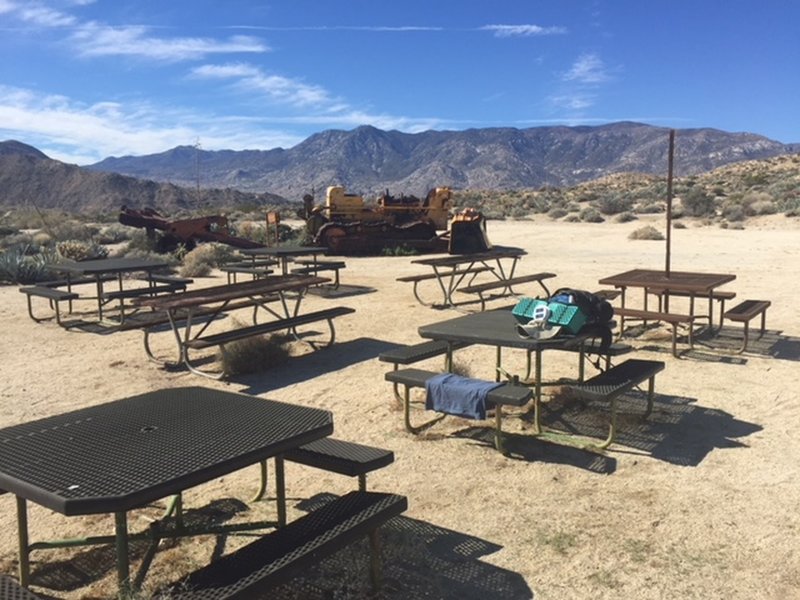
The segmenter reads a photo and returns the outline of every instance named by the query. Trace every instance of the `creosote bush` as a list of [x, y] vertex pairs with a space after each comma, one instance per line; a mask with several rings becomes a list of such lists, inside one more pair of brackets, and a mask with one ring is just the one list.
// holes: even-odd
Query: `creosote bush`
[[[274, 334], [269, 336], [257, 336], [243, 339], [225, 345], [224, 350], [220, 350], [218, 357], [226, 374], [237, 375], [257, 373], [285, 364], [289, 358], [289, 351], [286, 345], [290, 338], [283, 334]], [[236, 326], [244, 326], [242, 323]]]
[[654, 227], [649, 225], [633, 231], [629, 236], [629, 239], [634, 240], [663, 240], [664, 238], [661, 232]]
[[200, 277], [208, 275], [212, 269], [229, 260], [233, 254], [230, 247], [212, 243], [207, 243], [199, 245], [192, 250], [185, 254], [182, 265], [179, 271], [180, 275], [184, 277]]
[[59, 242], [55, 245], [60, 256], [66, 259], [71, 260], [78, 261], [100, 259], [106, 258], [109, 252], [107, 248], [96, 243], [73, 239]]

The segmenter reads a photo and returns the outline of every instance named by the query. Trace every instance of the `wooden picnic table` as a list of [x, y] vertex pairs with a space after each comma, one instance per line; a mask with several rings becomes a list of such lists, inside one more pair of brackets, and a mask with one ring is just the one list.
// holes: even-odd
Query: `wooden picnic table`
[[424, 301], [418, 293], [418, 285], [421, 281], [435, 279], [442, 294], [442, 302], [441, 307], [454, 307], [456, 303], [453, 298], [454, 293], [468, 277], [468, 283], [472, 283], [477, 274], [487, 271], [500, 281], [512, 280], [519, 259], [527, 253], [522, 248], [496, 246], [490, 250], [482, 252], [434, 257], [412, 260], [412, 264], [418, 264], [432, 268], [432, 273], [402, 277], [397, 280], [413, 282], [414, 286], [413, 291], [416, 299], [424, 306], [430, 306], [434, 305]]
[[[247, 395], [198, 387], [186, 387], [154, 391], [6, 428], [0, 430], [0, 488], [16, 495], [19, 539], [19, 573], [21, 585], [28, 586], [30, 571], [30, 552], [35, 549], [60, 548], [84, 544], [115, 543], [120, 598], [130, 598], [145, 576], [143, 570], [131, 579], [129, 561], [130, 540], [149, 541], [153, 553], [163, 537], [220, 533], [233, 529], [262, 529], [275, 526], [275, 521], [188, 529], [182, 525], [180, 502], [174, 500], [168, 526], [152, 526], [141, 534], [128, 534], [128, 512], [186, 490], [251, 465], [257, 464], [332, 434], [334, 425], [330, 411], [284, 403]], [[67, 541], [31, 542], [28, 535], [27, 508], [30, 501], [66, 516], [112, 514], [116, 517], [114, 534]], [[282, 475], [276, 478], [279, 511], [285, 508], [285, 492]], [[149, 561], [144, 560], [142, 569], [146, 571]]]
[[[285, 276], [269, 276], [255, 280], [196, 289], [165, 296], [138, 299], [135, 303], [165, 314], [178, 346], [178, 363], [182, 363], [193, 373], [218, 379], [222, 374], [205, 371], [192, 364], [188, 354], [191, 349], [198, 349], [212, 345], [220, 345], [233, 340], [278, 330], [282, 328], [292, 330], [301, 318], [300, 305], [308, 287], [329, 281], [328, 278], [294, 274]], [[208, 327], [230, 308], [238, 308], [244, 306], [253, 308], [253, 325], [230, 331], [225, 334], [204, 335]], [[150, 349], [149, 340], [150, 329], [146, 323], [143, 328], [145, 351], [150, 359], [161, 364], [175, 364], [157, 358]], [[333, 313], [326, 311], [311, 313], [319, 320], [324, 320]], [[258, 323], [258, 316], [263, 313], [269, 314], [270, 320], [264, 323]], [[197, 317], [203, 317], [203, 323], [195, 327]], [[276, 299], [280, 306], [276, 309], [271, 306]], [[331, 343], [334, 338], [331, 321]]]

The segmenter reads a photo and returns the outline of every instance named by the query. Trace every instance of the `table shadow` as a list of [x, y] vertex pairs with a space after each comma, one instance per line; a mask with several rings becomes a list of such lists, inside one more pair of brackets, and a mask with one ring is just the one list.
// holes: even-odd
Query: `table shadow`
[[324, 285], [308, 288], [307, 294], [327, 298], [342, 298], [378, 292], [376, 288], [366, 286], [352, 285], [341, 283], [336, 289], [330, 285]]
[[[740, 420], [724, 411], [695, 404], [696, 400], [692, 398], [655, 394], [653, 412], [646, 421], [642, 418], [646, 404], [646, 393], [636, 390], [619, 399], [617, 404], [617, 431], [614, 443], [608, 451], [614, 452], [626, 447], [646, 453], [653, 458], [681, 466], [697, 466], [712, 450], [727, 448], [745, 448], [748, 444], [739, 440], [763, 429], [760, 425]], [[607, 435], [609, 419], [609, 404], [600, 402], [588, 403], [570, 396], [568, 392], [555, 395], [545, 406], [542, 421], [546, 428], [603, 441]]]
[[[536, 437], [529, 434], [504, 433], [504, 450], [508, 459], [574, 466], [598, 474], [610, 474], [616, 471], [617, 462], [615, 458], [606, 455], [589, 449], [554, 442], [545, 438]], [[465, 438], [486, 446], [492, 451], [497, 452], [494, 443], [494, 429], [490, 427], [483, 427], [471, 426], [452, 433], [453, 437]]]
[[[483, 562], [480, 558], [501, 550], [502, 546], [474, 536], [403, 516], [397, 516], [381, 527], [381, 542], [383, 586], [376, 594], [371, 591], [369, 580], [369, 547], [366, 540], [361, 540], [341, 550], [290, 581], [270, 591], [267, 597], [278, 600], [328, 600], [332, 598], [386, 600], [419, 600], [435, 598], [439, 600], [532, 599], [534, 595], [527, 583], [519, 573]], [[319, 494], [298, 504], [297, 509], [311, 511], [336, 497], [331, 494]]]
[[232, 376], [227, 380], [245, 386], [243, 392], [256, 395], [283, 388], [298, 383], [369, 360], [377, 359], [379, 354], [396, 346], [398, 344], [371, 338], [359, 338], [343, 342], [335, 342], [333, 346], [293, 357], [278, 369], [269, 369], [260, 373]]
[[[35, 560], [32, 564], [30, 584], [61, 592], [70, 592], [92, 584], [116, 571], [116, 552], [114, 543], [82, 548], [65, 560]], [[248, 505], [232, 497], [213, 501], [202, 507], [185, 510], [183, 514], [185, 527], [195, 527], [223, 523], [232, 519], [239, 513], [248, 510]], [[147, 553], [150, 543], [146, 540], [132, 540], [129, 545], [129, 553], [133, 576], [137, 564]], [[159, 552], [168, 547], [173, 547], [181, 543], [181, 539], [163, 539], [159, 548]], [[216, 536], [218, 542], [214, 552], [215, 556], [223, 552], [226, 535], [222, 534]], [[60, 552], [65, 550], [39, 550], [36, 554]], [[36, 591], [43, 598], [48, 597]], [[32, 558], [37, 558], [35, 553]]]

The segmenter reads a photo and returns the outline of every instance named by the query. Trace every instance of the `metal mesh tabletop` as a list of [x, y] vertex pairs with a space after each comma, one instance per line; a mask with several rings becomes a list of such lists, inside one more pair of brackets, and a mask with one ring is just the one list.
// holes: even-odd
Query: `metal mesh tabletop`
[[587, 336], [577, 336], [562, 334], [549, 339], [540, 339], [521, 337], [516, 330], [517, 321], [510, 309], [505, 308], [471, 314], [419, 327], [420, 336], [428, 339], [526, 349], [565, 348], [579, 345]]
[[0, 430], [0, 488], [67, 515], [102, 513], [126, 510], [186, 489], [333, 433], [332, 416], [328, 411], [278, 402], [246, 395], [197, 387], [187, 387], [156, 391]]
[[83, 261], [67, 261], [50, 266], [55, 270], [72, 273], [94, 274], [127, 272], [138, 271], [148, 271], [168, 266], [168, 262], [161, 260], [157, 260], [138, 258], [119, 258], [115, 259], [102, 259]]

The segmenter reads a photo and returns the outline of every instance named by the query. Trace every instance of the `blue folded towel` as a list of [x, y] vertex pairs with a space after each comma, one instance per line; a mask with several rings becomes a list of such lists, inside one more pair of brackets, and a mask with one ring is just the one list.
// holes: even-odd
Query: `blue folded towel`
[[429, 378], [426, 382], [426, 409], [471, 419], [486, 419], [486, 397], [490, 391], [502, 385], [502, 383], [492, 382], [469, 378], [449, 373], [446, 373]]

